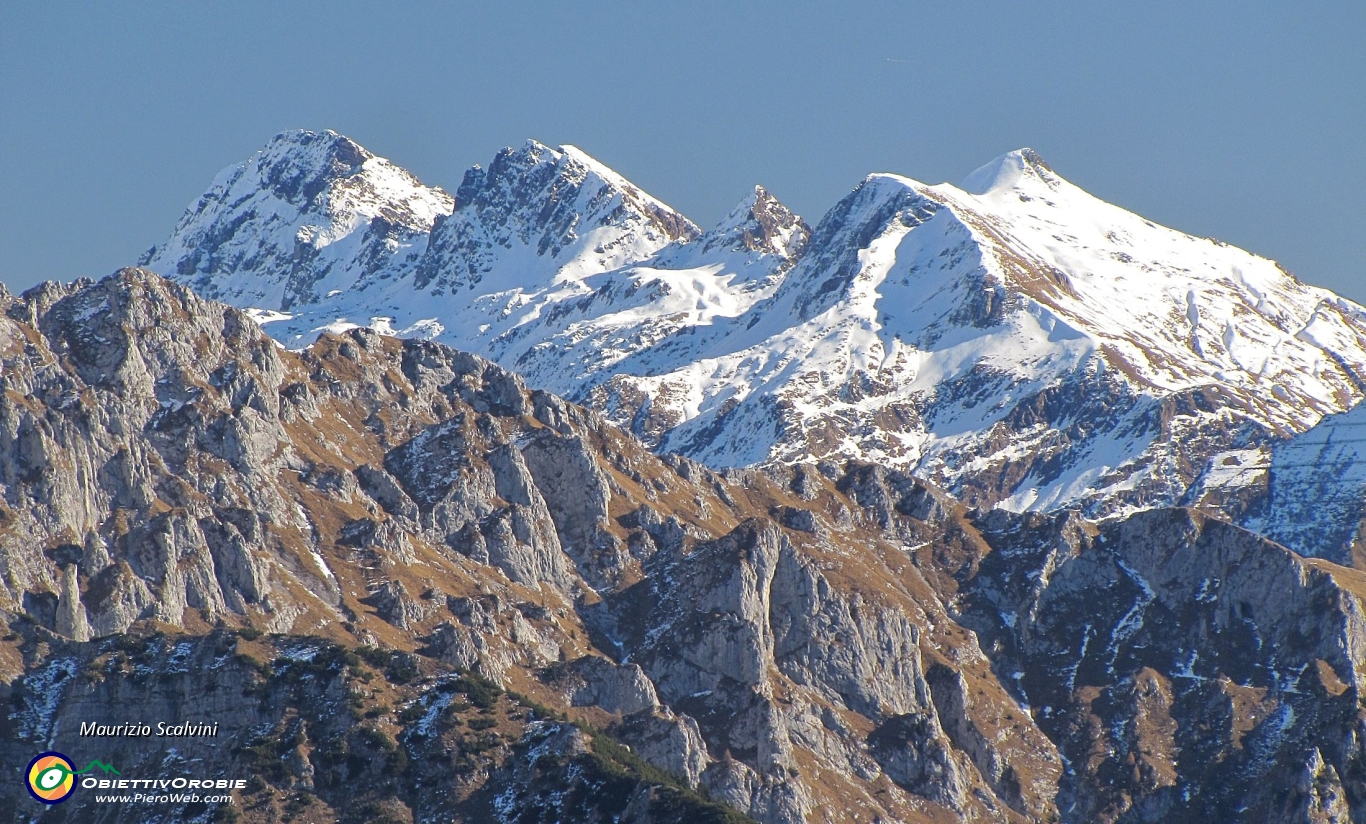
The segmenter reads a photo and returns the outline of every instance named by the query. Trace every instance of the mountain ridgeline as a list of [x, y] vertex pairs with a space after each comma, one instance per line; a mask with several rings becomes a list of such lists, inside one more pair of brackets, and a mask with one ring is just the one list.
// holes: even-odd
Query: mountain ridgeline
[[[337, 134], [290, 132], [219, 176], [139, 269], [0, 297], [0, 723], [4, 764], [52, 749], [138, 777], [194, 772], [253, 777], [232, 806], [110, 808], [81, 790], [58, 809], [73, 820], [663, 822], [1366, 822], [1366, 579], [1359, 570], [1366, 481], [1353, 437], [1366, 384], [1366, 312], [1243, 251], [1162, 228], [1083, 193], [1027, 149], [1005, 155], [954, 186], [872, 174], [813, 227], [758, 186], [717, 226], [704, 230], [576, 148], [527, 143], [469, 171], [451, 196]], [[86, 740], [80, 724], [151, 724], [216, 724], [216, 738]], [[0, 814], [28, 821], [42, 810], [13, 785], [0, 791]]]
[[[471, 168], [452, 198], [334, 133], [283, 133], [247, 162], [225, 170], [143, 265], [247, 311], [288, 348], [303, 348], [320, 333], [365, 326], [387, 334], [438, 341], [492, 360], [536, 385], [593, 408], [661, 453], [676, 452], [717, 469], [852, 458], [909, 471], [973, 506], [1049, 512], [1072, 508], [1096, 519], [1156, 506], [1207, 506], [1249, 524], [1275, 522], [1280, 507], [1298, 505], [1267, 493], [1271, 452], [1286, 439], [1356, 406], [1366, 394], [1366, 310], [1332, 293], [1300, 283], [1274, 263], [1210, 239], [1186, 236], [1099, 200], [1064, 180], [1031, 149], [1009, 153], [971, 174], [960, 186], [923, 184], [897, 175], [871, 174], [812, 228], [759, 186], [717, 226], [706, 231], [574, 147], [552, 149], [535, 142], [499, 153], [487, 169]], [[1297, 532], [1292, 549], [1337, 560], [1349, 558], [1356, 530]]]

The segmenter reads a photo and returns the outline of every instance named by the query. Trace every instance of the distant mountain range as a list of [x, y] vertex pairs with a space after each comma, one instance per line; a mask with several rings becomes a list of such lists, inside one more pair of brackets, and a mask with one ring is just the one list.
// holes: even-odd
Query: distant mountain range
[[853, 458], [911, 470], [973, 506], [1049, 511], [1071, 507], [1100, 518], [1165, 504], [1201, 505], [1279, 535], [1300, 551], [1343, 559], [1356, 541], [1355, 528], [1282, 528], [1281, 510], [1315, 507], [1268, 479], [1270, 450], [1366, 397], [1366, 309], [1330, 292], [1303, 284], [1273, 262], [1224, 244], [1167, 229], [1091, 196], [1062, 178], [1030, 149], [1007, 153], [969, 175], [961, 185], [926, 185], [898, 175], [871, 174], [812, 228], [759, 186], [718, 225], [706, 231], [574, 147], [550, 148], [531, 141], [467, 172], [453, 198], [336, 133], [283, 133], [246, 162], [225, 169], [142, 265], [248, 311], [287, 347], [304, 347], [321, 331], [366, 326], [388, 334], [434, 340], [482, 355], [544, 387], [596, 409], [661, 452], [678, 452], [717, 468]]

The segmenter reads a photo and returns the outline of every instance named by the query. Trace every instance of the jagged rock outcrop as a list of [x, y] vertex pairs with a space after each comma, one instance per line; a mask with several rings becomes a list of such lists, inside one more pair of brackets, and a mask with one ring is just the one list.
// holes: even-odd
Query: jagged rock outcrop
[[[913, 711], [938, 717], [922, 674], [923, 615], [951, 624], [928, 591], [902, 595], [902, 608], [817, 572], [796, 544], [817, 541], [823, 553], [873, 555], [830, 480], [810, 482], [803, 498], [759, 474], [739, 486], [689, 461], [662, 461], [591, 413], [536, 391], [489, 362], [421, 341], [400, 341], [360, 329], [325, 339], [301, 354], [281, 350], [234, 310], [208, 303], [146, 272], [127, 270], [97, 284], [41, 288], [5, 307], [16, 345], [3, 352], [10, 426], [0, 457], [5, 466], [4, 608], [79, 641], [81, 608], [96, 639], [155, 625], [191, 638], [213, 626], [243, 627], [397, 648], [514, 685], [553, 705], [592, 712], [653, 764], [765, 821], [838, 820], [829, 793], [856, 795], [896, 816], [946, 803], [981, 814], [985, 801], [940, 793], [907, 777], [878, 792], [861, 784], [884, 774], [868, 734], [888, 717]], [[766, 522], [775, 507], [806, 511], [820, 495], [835, 511]], [[814, 617], [778, 600], [813, 592]], [[958, 765], [970, 763], [943, 732], [934, 740]], [[985, 787], [969, 765], [962, 780]]]
[[697, 788], [712, 760], [695, 719], [688, 716], [679, 716], [665, 709], [655, 711], [643, 711], [627, 717], [610, 731], [624, 741], [649, 762], [684, 780], [689, 787]]
[[660, 706], [653, 684], [637, 664], [617, 665], [606, 659], [595, 656], [585, 656], [544, 677], [558, 689], [562, 691], [572, 706], [596, 706], [610, 713], [629, 715], [641, 713], [650, 714]]

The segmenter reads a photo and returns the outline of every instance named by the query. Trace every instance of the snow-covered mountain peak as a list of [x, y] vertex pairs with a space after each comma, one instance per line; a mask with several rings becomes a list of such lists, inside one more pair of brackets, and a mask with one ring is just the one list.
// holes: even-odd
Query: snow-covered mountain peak
[[565, 144], [559, 149], [568, 163], [583, 168], [602, 181], [606, 186], [623, 193], [625, 199], [641, 210], [655, 216], [675, 239], [690, 239], [700, 235], [700, 229], [687, 218], [657, 198], [644, 191], [615, 171], [576, 146]]
[[317, 132], [299, 129], [286, 131], [277, 135], [247, 162], [257, 167], [264, 178], [276, 184], [287, 184], [277, 192], [285, 199], [295, 201], [300, 193], [286, 183], [291, 180], [308, 181], [324, 180], [347, 176], [354, 173], [375, 156], [354, 141], [331, 130]]
[[457, 192], [457, 210], [472, 205], [490, 206], [497, 200], [507, 206], [530, 205], [537, 215], [506, 213], [505, 218], [533, 222], [546, 205], [537, 201], [539, 197], [548, 196], [559, 202], [569, 192], [577, 198], [569, 205], [585, 209], [584, 218], [598, 222], [627, 220], [629, 215], [644, 217], [671, 240], [690, 239], [702, 233], [691, 221], [658, 199], [640, 189], [619, 174], [577, 147], [565, 145], [555, 149], [530, 138], [519, 149], [506, 148], [499, 152], [486, 170], [476, 165], [467, 172]]
[[251, 183], [260, 182], [279, 199], [321, 216], [345, 218], [352, 212], [369, 217], [380, 216], [413, 230], [428, 230], [436, 216], [450, 212], [453, 204], [445, 192], [423, 186], [411, 173], [372, 153], [351, 139], [334, 131], [290, 130], [278, 135], [244, 163], [228, 167], [219, 176], [219, 180], [234, 179]]
[[811, 232], [802, 261], [785, 281], [766, 310], [806, 320], [849, 300], [849, 288], [866, 266], [866, 249], [878, 238], [901, 232], [928, 219], [942, 206], [923, 193], [924, 185], [904, 176], [876, 172], [868, 176], [828, 212]]
[[[886, 172], [875, 172], [867, 175], [844, 200], [857, 196], [862, 203], [884, 202], [888, 199], [901, 197], [908, 193], [917, 193], [926, 186], [919, 181], [901, 174]], [[835, 208], [840, 208], [839, 203]], [[830, 217], [829, 212], [825, 217]]]
[[455, 213], [436, 224], [413, 285], [436, 296], [462, 290], [500, 291], [538, 289], [560, 282], [578, 282], [589, 276], [644, 260], [674, 242], [692, 240], [701, 231], [685, 217], [577, 148], [566, 146], [556, 150], [531, 139], [520, 147], [501, 150], [487, 168], [470, 168], [457, 191]]
[[278, 310], [315, 301], [330, 292], [351, 289], [377, 272], [411, 264], [415, 239], [429, 231], [437, 218], [453, 211], [453, 199], [441, 189], [423, 186], [411, 174], [336, 132], [298, 130], [281, 133], [251, 157], [220, 172], [208, 190], [187, 209], [168, 242], [145, 253], [140, 264], [182, 280], [205, 296], [241, 305]]
[[1003, 154], [975, 170], [965, 178], [959, 188], [971, 194], [979, 196], [1010, 189], [1016, 189], [1033, 184], [1041, 183], [1052, 188], [1061, 180], [1035, 150], [1026, 147]]
[[1006, 154], [970, 175], [964, 186], [978, 195], [946, 184], [922, 188], [923, 195], [940, 203], [968, 231], [981, 254], [980, 283], [997, 318], [1025, 311], [1086, 337], [1109, 364], [1140, 385], [1159, 392], [1186, 391], [1202, 386], [1236, 387], [1248, 405], [1260, 407], [1258, 417], [1276, 426], [1300, 429], [1360, 398], [1359, 382], [1332, 356], [1325, 360], [1324, 347], [1356, 350], [1362, 309], [1324, 290], [1304, 285], [1273, 262], [1220, 242], [1169, 229], [1100, 199], [1058, 176], [1035, 152], [1025, 149]]

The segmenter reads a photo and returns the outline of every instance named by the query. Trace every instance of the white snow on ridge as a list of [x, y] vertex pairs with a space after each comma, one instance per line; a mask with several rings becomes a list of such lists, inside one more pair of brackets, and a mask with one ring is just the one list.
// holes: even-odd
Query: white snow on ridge
[[1099, 200], [1061, 178], [1030, 149], [1008, 153], [969, 175], [962, 185], [927, 185], [899, 175], [872, 174], [811, 230], [759, 187], [708, 233], [575, 147], [549, 148], [533, 141], [467, 173], [455, 203], [340, 136], [295, 137], [221, 176], [149, 264], [213, 297], [250, 307], [273, 336], [296, 349], [320, 334], [366, 325], [388, 334], [432, 339], [491, 358], [543, 387], [595, 406], [654, 445], [721, 467], [855, 457], [914, 470], [976, 503], [1045, 509], [1084, 504], [1100, 515], [1179, 499], [1199, 474], [1206, 489], [1254, 483], [1258, 474], [1240, 459], [1362, 400], [1351, 364], [1366, 364], [1366, 310], [1331, 293], [1301, 284], [1272, 262], [1213, 240], [1191, 237]]
[[[1296, 422], [1311, 423], [1336, 403], [1333, 396], [1343, 388], [1343, 376], [1305, 334], [1311, 326], [1340, 330], [1337, 312], [1320, 313], [1321, 304], [1343, 301], [1328, 291], [1299, 283], [1272, 262], [1233, 247], [1167, 229], [1098, 199], [1056, 176], [1026, 149], [998, 160], [993, 187], [973, 197], [945, 185], [930, 188], [956, 209], [979, 216], [1001, 240], [995, 242], [999, 257], [1026, 251], [1037, 267], [1059, 273], [1064, 288], [1047, 291], [1039, 300], [1052, 305], [1070, 324], [1125, 352], [1126, 358], [1155, 389], [1171, 391], [1214, 382], [1243, 388], [1268, 387], [1284, 377], [1286, 389], [1314, 411]], [[1346, 310], [1360, 320], [1361, 307], [1347, 306]]]
[[442, 190], [421, 185], [412, 175], [337, 133], [284, 132], [246, 161], [223, 169], [207, 192], [187, 210], [167, 242], [148, 251], [141, 264], [187, 283], [203, 295], [240, 306], [289, 311], [291, 304], [358, 287], [374, 269], [400, 270], [414, 263], [421, 239], [439, 217], [450, 214], [454, 200]]

